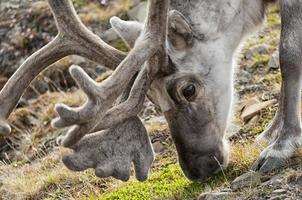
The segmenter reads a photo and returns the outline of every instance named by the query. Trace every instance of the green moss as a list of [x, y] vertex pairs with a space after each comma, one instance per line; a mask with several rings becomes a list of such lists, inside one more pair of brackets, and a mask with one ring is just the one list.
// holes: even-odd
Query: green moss
[[180, 169], [177, 164], [173, 164], [160, 171], [155, 173], [150, 177], [148, 181], [142, 182], [132, 181], [124, 184], [116, 191], [106, 195], [98, 199], [103, 200], [116, 200], [120, 199], [125, 200], [141, 200], [162, 199], [172, 197], [178, 197], [181, 199], [186, 199], [186, 197], [190, 197], [197, 195], [201, 190], [201, 185], [197, 183], [193, 183], [187, 180], [183, 175]]
[[76, 8], [84, 6], [87, 2], [86, 0], [72, 0], [73, 3]]
[[266, 84], [264, 85], [273, 84], [281, 84], [282, 79], [280, 71], [279, 73], [273, 74], [269, 74], [264, 77], [261, 79], [261, 83]]
[[277, 13], [273, 13], [269, 14], [267, 18], [267, 22], [269, 27], [278, 26], [282, 23], [281, 22], [280, 15]]
[[123, 40], [120, 40], [111, 45], [114, 47], [119, 50], [124, 52], [128, 52], [129, 50], [127, 46], [126, 45]]
[[183, 174], [178, 164], [172, 164], [161, 170], [151, 175], [151, 177], [145, 182], [131, 181], [120, 186], [118, 190], [112, 192], [101, 197], [95, 198], [89, 198], [92, 200], [142, 200], [165, 199], [180, 199], [184, 200], [189, 199], [196, 198], [204, 189], [206, 187], [216, 188], [221, 186], [225, 186], [229, 184], [229, 180], [231, 180], [238, 175], [248, 168], [250, 163], [246, 161], [245, 165], [244, 163], [239, 165], [233, 164], [224, 171], [210, 178], [203, 183], [192, 182], [187, 179]]
[[250, 67], [255, 68], [256, 68], [260, 65], [262, 65], [266, 66], [269, 62], [270, 58], [270, 55], [264, 54], [257, 54], [253, 56], [253, 62], [254, 62], [252, 66]]

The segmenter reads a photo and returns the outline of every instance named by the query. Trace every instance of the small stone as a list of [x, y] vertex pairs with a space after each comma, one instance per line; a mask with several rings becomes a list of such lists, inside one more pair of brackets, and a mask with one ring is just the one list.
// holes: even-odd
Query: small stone
[[228, 193], [232, 192], [232, 189], [229, 188], [225, 188], [220, 191], [221, 192], [228, 192]]
[[260, 103], [260, 102], [257, 97], [255, 97], [248, 99], [246, 102], [242, 103], [242, 107], [241, 105], [242, 109], [241, 107], [241, 112], [247, 107]]
[[159, 141], [155, 141], [157, 142], [153, 143], [153, 148], [155, 153], [160, 153], [164, 151], [165, 150], [165, 146]]
[[21, 97], [18, 103], [17, 108], [29, 106], [29, 104], [27, 100], [22, 97]]
[[38, 1], [33, 3], [32, 2], [31, 8], [32, 14], [35, 15], [40, 15], [46, 12], [50, 12], [50, 10], [47, 2], [45, 1]]
[[239, 94], [239, 95], [243, 95], [247, 93], [259, 91], [257, 90], [263, 90], [264, 88], [263, 84], [253, 84], [251, 85], [243, 85], [238, 88]]
[[271, 176], [270, 180], [267, 181], [261, 184], [261, 186], [266, 187], [266, 186], [270, 186], [275, 188], [280, 185], [282, 185], [280, 184], [284, 181], [283, 180], [280, 175], [276, 175], [272, 177]]
[[293, 186], [302, 188], [302, 175], [297, 175], [299, 176], [295, 175], [293, 175], [287, 178], [287, 183]]
[[235, 124], [231, 124], [227, 127], [226, 134], [226, 138], [230, 138], [234, 136], [235, 135], [240, 131], [241, 127]]
[[246, 173], [236, 178], [231, 184], [231, 189], [237, 191], [235, 190], [241, 189], [247, 187], [253, 187], [257, 186], [261, 184], [261, 177], [259, 173], [251, 171], [251, 172]]
[[275, 190], [271, 193], [277, 195], [278, 195], [287, 193], [288, 192], [284, 189], [279, 189]]
[[273, 99], [274, 100], [267, 101], [252, 105], [248, 106], [247, 107], [246, 105], [241, 114], [241, 119], [246, 123], [252, 118], [257, 115], [260, 114], [260, 111], [265, 108], [266, 108], [271, 105], [277, 103], [277, 100]]
[[201, 194], [198, 198], [198, 200], [225, 200], [230, 199], [230, 193], [226, 192], [220, 192], [218, 193], [205, 193]]
[[270, 46], [265, 44], [259, 44], [261, 45], [257, 45], [249, 49], [244, 53], [244, 57], [247, 59], [251, 59], [254, 55], [259, 54], [269, 54], [269, 50]]
[[247, 124], [248, 127], [252, 127], [256, 124], [257, 124], [258, 121], [260, 117], [261, 116], [257, 115], [253, 117], [247, 122], [246, 126]]
[[236, 80], [235, 78], [236, 83], [241, 84], [248, 84], [252, 79], [252, 75], [248, 72], [244, 70], [240, 70], [240, 71], [236, 77]]
[[272, 55], [272, 56], [268, 64], [268, 67], [271, 69], [275, 69], [273, 70], [279, 69], [280, 64], [279, 61], [279, 52], [277, 49]]
[[278, 196], [274, 196], [268, 199], [271, 200], [284, 200], [288, 197], [285, 195], [282, 195]]

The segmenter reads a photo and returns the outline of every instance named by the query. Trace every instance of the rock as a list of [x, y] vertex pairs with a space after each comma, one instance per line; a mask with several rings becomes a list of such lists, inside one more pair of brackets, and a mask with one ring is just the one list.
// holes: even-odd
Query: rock
[[242, 102], [242, 105], [240, 111], [241, 109], [241, 114], [243, 112], [245, 108], [259, 103], [261, 102], [258, 100], [258, 97], [254, 97], [249, 99], [245, 102]]
[[230, 192], [228, 193], [232, 192], [232, 189], [228, 188], [225, 188], [220, 191], [221, 192]]
[[156, 142], [151, 145], [153, 145], [153, 149], [155, 153], [160, 153], [164, 151], [165, 147], [160, 141], [156, 141]]
[[47, 2], [45, 1], [38, 1], [33, 3], [32, 3], [31, 7], [31, 11], [33, 15], [39, 16], [40, 15], [44, 12], [50, 12], [50, 7], [49, 7]]
[[274, 190], [272, 193], [272, 194], [277, 195], [279, 195], [287, 193], [288, 192], [284, 189], [276, 189], [278, 190]]
[[264, 89], [264, 85], [262, 84], [253, 84], [251, 85], [246, 85], [248, 86], [243, 85], [239, 87], [241, 88], [238, 88], [240, 96], [241, 95], [243, 95], [247, 93], [256, 92], [257, 90], [261, 90]]
[[259, 44], [261, 45], [257, 45], [249, 49], [244, 53], [244, 57], [247, 59], [251, 59], [254, 55], [259, 54], [269, 54], [269, 50], [270, 46], [265, 44]]
[[135, 20], [140, 22], [144, 22], [145, 18], [146, 18], [147, 10], [147, 2], [142, 2], [130, 10], [127, 14], [130, 19], [131, 20]]
[[302, 188], [302, 175], [293, 175], [287, 178], [287, 182], [289, 185], [297, 187]]
[[248, 172], [236, 178], [231, 184], [231, 189], [234, 191], [247, 187], [253, 187], [257, 186], [261, 184], [261, 177], [259, 173], [251, 171], [252, 172]]
[[262, 187], [267, 187], [269, 186], [274, 187], [278, 187], [283, 181], [281, 175], [276, 175], [272, 177], [271, 176], [270, 180], [267, 181], [261, 184]]
[[248, 84], [252, 79], [252, 75], [248, 72], [245, 70], [240, 70], [240, 71], [236, 77], [236, 79], [235, 80], [237, 84]]
[[269, 69], [273, 69], [274, 70], [279, 69], [280, 65], [279, 60], [279, 52], [277, 49], [272, 55], [272, 56], [268, 64]]
[[230, 199], [230, 193], [226, 192], [219, 192], [217, 193], [205, 193], [201, 194], [198, 198], [198, 200], [225, 200]]
[[20, 48], [24, 48], [25, 42], [24, 32], [23, 34], [22, 31], [22, 30], [20, 26], [16, 26], [10, 31], [10, 35], [9, 33], [8, 38], [11, 44], [13, 44], [15, 47]]
[[18, 103], [17, 108], [29, 106], [29, 102], [25, 99], [22, 97], [21, 97]]
[[277, 103], [277, 100], [273, 99], [273, 100], [263, 102], [255, 104], [249, 106], [245, 106], [243, 110], [242, 111], [241, 115], [241, 119], [246, 123], [252, 118], [257, 115], [260, 114], [260, 111], [265, 108], [266, 108], [271, 105]]
[[258, 121], [260, 117], [259, 115], [256, 115], [250, 119], [246, 124], [248, 127], [252, 127], [256, 124], [257, 124]]
[[238, 133], [241, 128], [241, 127], [237, 125], [232, 123], [233, 124], [231, 124], [227, 127], [226, 134], [226, 138], [230, 138]]
[[157, 113], [156, 108], [152, 102], [148, 101], [147, 100], [144, 104], [144, 108], [142, 112], [141, 112], [139, 116], [145, 120], [143, 121], [148, 121], [149, 124], [151, 124], [155, 122], [161, 122], [165, 123], [165, 119], [163, 118], [159, 118], [155, 119], [155, 118], [157, 115]]
[[284, 200], [288, 197], [285, 195], [282, 195], [278, 196], [274, 196], [268, 199], [271, 200]]
[[270, 92], [265, 93], [261, 96], [261, 100], [263, 101], [267, 101], [273, 99], [274, 95], [274, 93], [270, 91]]
[[20, 1], [18, 0], [1, 0], [0, 3], [0, 11], [1, 11], [7, 8], [19, 8], [20, 4]]

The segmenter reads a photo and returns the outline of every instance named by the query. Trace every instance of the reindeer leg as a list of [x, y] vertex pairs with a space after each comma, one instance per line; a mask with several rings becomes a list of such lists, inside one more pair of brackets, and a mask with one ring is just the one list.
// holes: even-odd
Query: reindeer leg
[[291, 157], [297, 149], [302, 144], [301, 113], [301, 101], [302, 67], [302, 18], [302, 8], [301, 1], [288, 1], [282, 0], [280, 2], [281, 6], [282, 28], [280, 47], [280, 60], [282, 76], [282, 88], [279, 109], [274, 120], [275, 120], [266, 132], [260, 137], [265, 138], [272, 138], [271, 144], [260, 154], [260, 158], [256, 162], [253, 167], [254, 170], [258, 170], [263, 173], [269, 172], [275, 169], [282, 167], [287, 159]]

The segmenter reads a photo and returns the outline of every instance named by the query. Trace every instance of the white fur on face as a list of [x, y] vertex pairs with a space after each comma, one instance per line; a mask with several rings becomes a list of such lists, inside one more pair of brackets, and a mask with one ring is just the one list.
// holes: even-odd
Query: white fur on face
[[[234, 56], [235, 52], [243, 38], [246, 34], [256, 29], [263, 19], [264, 15], [264, 0], [197, 0], [193, 1], [171, 0], [171, 8], [179, 11], [187, 18], [194, 32], [195, 36], [193, 47], [180, 51], [176, 51], [168, 42], [169, 55], [173, 61], [177, 64], [177, 69], [180, 73], [185, 72], [194, 73], [201, 76], [207, 90], [211, 93], [215, 107], [215, 111], [218, 122], [220, 126], [221, 130], [225, 130], [228, 121], [233, 95], [233, 76]], [[157, 103], [161, 108], [163, 112], [170, 110], [173, 104], [163, 88], [165, 82], [159, 82], [153, 91], [148, 92], [156, 99]], [[136, 34], [126, 34], [123, 27], [128, 27], [137, 31], [142, 25], [137, 25], [133, 22], [122, 22], [114, 18], [111, 21], [114, 27], [130, 45], [135, 41], [130, 37]]]

